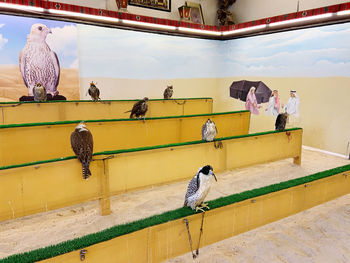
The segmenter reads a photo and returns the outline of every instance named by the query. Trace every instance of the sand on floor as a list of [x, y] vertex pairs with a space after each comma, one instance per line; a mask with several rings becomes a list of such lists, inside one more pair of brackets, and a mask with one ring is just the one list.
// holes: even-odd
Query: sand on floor
[[[97, 201], [82, 204], [16, 219], [0, 222], [0, 258], [54, 244], [99, 231], [109, 227], [147, 217], [183, 206], [184, 197], [189, 181], [185, 181], [118, 195], [111, 198], [111, 204], [112, 214], [107, 216], [101, 216], [99, 212], [99, 206]], [[229, 171], [217, 174], [218, 182], [213, 184], [206, 200], [210, 200], [240, 192], [304, 176], [350, 163], [349, 160], [309, 150], [303, 150], [301, 166], [294, 165], [292, 159], [288, 159]], [[348, 259], [350, 260], [350, 253]]]
[[312, 208], [297, 214], [258, 228], [216, 243], [199, 249], [199, 257], [193, 260], [191, 252], [164, 262], [168, 263], [190, 263], [194, 262], [201, 263], [248, 263], [283, 263], [287, 262], [300, 263], [325, 263], [350, 262], [350, 194], [341, 197], [321, 205]]

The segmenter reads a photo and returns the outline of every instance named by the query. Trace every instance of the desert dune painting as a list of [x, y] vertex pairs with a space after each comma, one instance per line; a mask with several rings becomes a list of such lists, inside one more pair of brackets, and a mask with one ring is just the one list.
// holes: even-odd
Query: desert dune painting
[[57, 88], [58, 92], [69, 100], [80, 99], [79, 88], [79, 71], [77, 39], [77, 24], [64, 22], [31, 18], [4, 15], [0, 15], [0, 101], [18, 101], [21, 96], [26, 96], [30, 93], [26, 86], [22, 76], [19, 63], [21, 51], [29, 40], [31, 32], [31, 27], [35, 24], [45, 26], [50, 31], [45, 40], [50, 49], [56, 54], [60, 69], [59, 74], [59, 82]]

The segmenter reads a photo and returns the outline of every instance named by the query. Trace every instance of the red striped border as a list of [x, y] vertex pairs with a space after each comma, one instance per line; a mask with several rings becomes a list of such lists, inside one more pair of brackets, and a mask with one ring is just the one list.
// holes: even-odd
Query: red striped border
[[53, 9], [60, 10], [105, 17], [118, 18], [124, 20], [128, 20], [148, 23], [162, 25], [166, 25], [178, 27], [182, 27], [200, 30], [218, 32], [232, 31], [232, 30], [252, 27], [254, 26], [272, 23], [313, 16], [328, 13], [335, 13], [339, 11], [350, 10], [350, 2], [339, 4], [313, 9], [305, 10], [297, 12], [271, 17], [234, 25], [235, 26], [220, 26], [204, 25], [161, 18], [152, 17], [108, 10], [68, 4], [41, 0], [0, 0], [0, 2], [5, 3], [36, 7], [40, 7], [46, 9]]

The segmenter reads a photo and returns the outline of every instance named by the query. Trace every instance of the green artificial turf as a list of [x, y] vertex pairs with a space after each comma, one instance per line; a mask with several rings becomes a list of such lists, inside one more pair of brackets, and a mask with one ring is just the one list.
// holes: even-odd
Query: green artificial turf
[[[2, 104], [22, 104], [41, 103], [39, 104], [46, 103], [62, 103], [60, 102], [66, 103], [70, 103], [68, 102], [75, 103], [79, 102], [78, 103], [82, 102], [82, 103], [86, 102], [97, 103], [119, 102], [132, 101], [139, 101], [142, 99], [129, 99], [125, 100], [100, 100], [96, 102], [95, 102], [91, 100], [68, 100], [48, 101], [42, 102], [32, 101], [28, 101], [8, 102], [0, 102], [0, 108]], [[167, 101], [186, 100], [208, 100], [208, 99], [212, 100], [212, 98], [208, 97], [203, 97], [199, 98], [181, 98], [163, 99], [149, 99], [149, 101]]]
[[[86, 123], [105, 122], [131, 121], [140, 121], [139, 119], [121, 118], [119, 119], [109, 119], [87, 120], [80, 120], [64, 121], [46, 122], [32, 123], [10, 124], [0, 125], [0, 129], [9, 128], [27, 127], [38, 126], [56, 125], [69, 124], [79, 123], [83, 121]], [[250, 112], [246, 110], [241, 110], [243, 111], [235, 111], [227, 112], [213, 113], [199, 114], [187, 115], [171, 116], [159, 117], [155, 117], [145, 118], [145, 120], [155, 120], [166, 119], [187, 118], [193, 117], [210, 116], [224, 115], [233, 114], [241, 114], [239, 113]]]
[[[188, 145], [193, 145], [205, 143], [212, 143], [201, 140], [196, 140], [198, 141], [193, 141], [178, 143], [169, 144], [153, 146], [134, 148], [117, 150], [109, 151], [98, 152], [93, 154], [93, 156], [108, 155], [120, 154], [125, 153], [143, 151], [149, 150], [166, 148], [183, 146]], [[20, 164], [5, 166], [0, 166], [0, 170], [4, 170], [9, 169], [34, 165], [56, 162], [61, 161], [68, 160], [76, 158], [76, 156], [67, 156], [69, 157], [64, 157], [46, 160], [39, 161]], [[303, 128], [291, 128], [284, 131], [270, 131], [250, 134], [234, 136], [218, 138], [214, 139], [214, 141], [219, 141], [235, 139], [247, 137], [261, 136], [264, 135], [278, 133], [283, 133], [289, 131], [297, 130], [301, 130]]]
[[[76, 250], [84, 248], [94, 244], [109, 240], [119, 236], [134, 232], [142, 229], [195, 214], [194, 211], [187, 207], [183, 207], [177, 209], [125, 224], [114, 226], [103, 231], [87, 235], [82, 237], [67, 241], [54, 245], [19, 254], [13, 255], [0, 260], [1, 263], [9, 263], [15, 262], [19, 263], [32, 262], [47, 259], [53, 257]], [[212, 210], [221, 207], [270, 193], [282, 190], [314, 181], [350, 170], [350, 165], [346, 165], [344, 166], [328, 170], [311, 175], [255, 189], [209, 201], [208, 203]]]

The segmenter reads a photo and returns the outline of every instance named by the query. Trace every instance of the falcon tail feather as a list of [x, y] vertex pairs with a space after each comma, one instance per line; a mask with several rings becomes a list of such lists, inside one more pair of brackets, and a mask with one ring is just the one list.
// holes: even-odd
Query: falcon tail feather
[[91, 175], [91, 172], [89, 168], [89, 164], [82, 164], [82, 169], [83, 177], [84, 179], [88, 179]]

